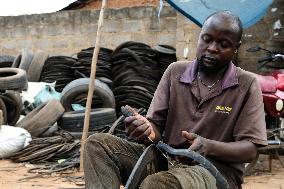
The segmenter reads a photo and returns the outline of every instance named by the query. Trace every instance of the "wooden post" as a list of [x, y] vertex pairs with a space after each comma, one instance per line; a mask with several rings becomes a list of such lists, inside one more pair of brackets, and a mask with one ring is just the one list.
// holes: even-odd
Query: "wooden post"
[[85, 142], [87, 138], [88, 134], [89, 127], [90, 113], [92, 101], [93, 94], [95, 86], [95, 81], [94, 83], [96, 72], [96, 68], [98, 57], [99, 52], [100, 48], [100, 44], [101, 28], [103, 24], [104, 12], [106, 5], [106, 0], [102, 0], [102, 4], [99, 17], [97, 33], [96, 38], [95, 46], [93, 56], [92, 58], [91, 71], [89, 86], [87, 99], [86, 108], [85, 112], [84, 125], [81, 143], [80, 158], [80, 172], [84, 171], [83, 166], [83, 158]]
[[0, 109], [0, 127], [4, 124], [3, 113], [2, 109], [1, 111]]

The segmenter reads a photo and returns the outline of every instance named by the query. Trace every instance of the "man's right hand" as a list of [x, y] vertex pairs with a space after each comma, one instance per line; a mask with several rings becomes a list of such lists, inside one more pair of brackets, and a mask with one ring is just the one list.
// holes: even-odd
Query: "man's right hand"
[[153, 128], [151, 124], [146, 118], [141, 115], [137, 113], [133, 116], [128, 116], [130, 117], [125, 118], [125, 125], [127, 134], [130, 138], [140, 142], [150, 142], [148, 138], [148, 136], [149, 138], [152, 132], [153, 134]]

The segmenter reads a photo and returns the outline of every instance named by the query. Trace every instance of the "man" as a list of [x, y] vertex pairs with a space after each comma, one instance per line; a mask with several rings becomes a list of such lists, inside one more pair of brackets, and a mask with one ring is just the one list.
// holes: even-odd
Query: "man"
[[[171, 64], [164, 74], [159, 84], [147, 114], [146, 118], [140, 115], [132, 116], [125, 119], [128, 136], [138, 142], [131, 142], [106, 134], [97, 134], [89, 137], [85, 147], [84, 162], [86, 188], [107, 189], [118, 189], [121, 182], [125, 184], [134, 165], [145, 148], [145, 143], [149, 142], [148, 137], [154, 141], [162, 140], [171, 146], [177, 148], [188, 148], [200, 153], [213, 163], [226, 179], [232, 189], [237, 189], [241, 188], [244, 167], [244, 163], [252, 161], [257, 153], [257, 146], [267, 144], [263, 105], [260, 88], [254, 77], [247, 72], [234, 66], [231, 61], [241, 44], [242, 28], [240, 19], [227, 11], [222, 11], [209, 16], [204, 23], [198, 42], [196, 60], [192, 62], [179, 62]], [[205, 169], [199, 166], [188, 166], [182, 157], [175, 157], [177, 164], [166, 171], [147, 176], [140, 186], [141, 189], [161, 188], [166, 189], [195, 189], [216, 188], [216, 182], [213, 176]]]

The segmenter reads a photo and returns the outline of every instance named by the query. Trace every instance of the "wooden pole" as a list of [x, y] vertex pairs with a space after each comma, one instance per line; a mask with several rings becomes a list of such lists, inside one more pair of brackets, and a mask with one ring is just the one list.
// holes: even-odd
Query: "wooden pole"
[[3, 118], [3, 112], [4, 111], [0, 110], [0, 129], [1, 127], [4, 123]]
[[92, 101], [93, 94], [95, 86], [95, 81], [94, 83], [96, 72], [96, 68], [98, 57], [99, 52], [100, 48], [100, 44], [101, 28], [103, 24], [104, 12], [106, 5], [106, 0], [102, 0], [102, 4], [99, 17], [97, 33], [96, 38], [95, 46], [93, 55], [92, 59], [91, 70], [89, 86], [87, 100], [85, 114], [83, 131], [81, 143], [80, 164], [80, 172], [84, 171], [83, 166], [83, 158], [85, 142], [87, 138], [88, 134], [89, 127], [90, 113]]

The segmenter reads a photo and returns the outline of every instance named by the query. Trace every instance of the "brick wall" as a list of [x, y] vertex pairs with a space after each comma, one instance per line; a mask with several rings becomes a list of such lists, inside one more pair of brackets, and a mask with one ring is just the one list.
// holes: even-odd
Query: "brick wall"
[[[15, 55], [23, 48], [29, 48], [33, 50], [41, 49], [53, 55], [66, 55], [71, 56], [83, 49], [95, 45], [95, 39], [99, 14], [99, 10], [75, 10], [73, 11], [65, 11], [48, 14], [30, 15], [11, 17], [0, 17], [0, 54]], [[110, 48], [114, 48], [123, 42], [131, 40], [143, 42], [152, 46], [159, 44], [165, 44], [177, 47], [177, 54], [179, 59], [183, 59], [184, 49], [188, 47], [188, 59], [194, 58], [196, 50], [196, 46], [200, 28], [168, 6], [164, 7], [160, 19], [157, 18], [158, 9], [155, 5], [145, 7], [137, 7], [117, 9], [106, 9], [101, 45]], [[275, 0], [271, 8], [278, 7], [277, 11], [273, 11], [269, 10], [267, 16], [254, 26], [245, 30], [243, 44], [239, 52], [239, 66], [250, 71], [256, 71], [256, 60], [264, 54], [258, 53], [247, 53], [246, 49], [255, 44], [274, 49], [283, 49], [283, 29], [275, 31], [273, 27], [274, 22], [280, 19], [283, 25], [283, 1], [279, 0]]]

